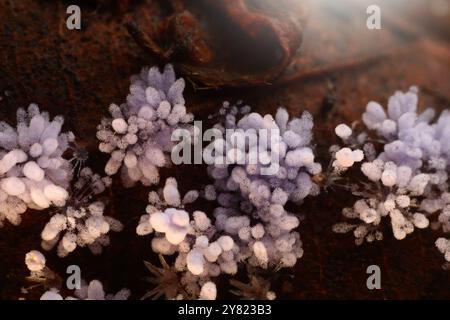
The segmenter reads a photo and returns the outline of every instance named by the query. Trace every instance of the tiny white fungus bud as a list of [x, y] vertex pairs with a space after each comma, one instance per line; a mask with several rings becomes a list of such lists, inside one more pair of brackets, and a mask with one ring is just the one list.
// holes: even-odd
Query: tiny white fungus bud
[[234, 240], [229, 236], [221, 236], [217, 241], [221, 247], [222, 247], [223, 251], [228, 251], [232, 249], [234, 244]]
[[197, 249], [192, 249], [187, 255], [186, 260], [188, 269], [191, 273], [195, 275], [199, 275], [203, 273], [204, 269], [204, 263], [205, 263], [203, 255], [201, 251]]
[[340, 124], [335, 128], [335, 132], [337, 136], [345, 140], [346, 139], [348, 139], [352, 134], [352, 129], [348, 126], [345, 124]]
[[30, 271], [35, 272], [42, 271], [45, 267], [46, 260], [43, 254], [40, 252], [36, 250], [31, 250], [33, 251], [28, 252], [25, 257], [25, 262], [27, 266], [27, 267]]
[[189, 216], [187, 212], [183, 210], [178, 210], [172, 214], [172, 219], [171, 217], [172, 223], [173, 223], [181, 227], [184, 227], [188, 225], [189, 223]]
[[45, 174], [44, 170], [41, 169], [36, 162], [32, 161], [28, 161], [24, 166], [22, 170], [24, 175], [28, 178], [35, 181], [40, 181], [44, 179]]
[[202, 285], [200, 292], [199, 297], [201, 300], [215, 300], [217, 297], [217, 288], [214, 282], [209, 281]]
[[128, 126], [127, 122], [122, 118], [118, 118], [113, 120], [111, 125], [115, 132], [120, 133], [118, 134], [123, 134], [127, 132]]

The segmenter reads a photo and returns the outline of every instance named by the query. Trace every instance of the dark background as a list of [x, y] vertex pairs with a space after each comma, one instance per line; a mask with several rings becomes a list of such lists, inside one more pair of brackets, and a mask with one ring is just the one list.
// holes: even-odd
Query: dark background
[[[301, 50], [302, 59], [300, 78], [292, 83], [261, 88], [221, 89], [195, 91], [188, 84], [185, 95], [188, 107], [198, 118], [203, 120], [226, 100], [233, 101], [242, 99], [259, 112], [272, 113], [281, 105], [286, 107], [292, 115], [298, 115], [304, 110], [310, 110], [315, 117], [315, 138], [320, 161], [325, 165], [329, 161], [327, 149], [335, 140], [332, 133], [336, 124], [358, 120], [368, 101], [377, 100], [385, 105], [388, 97], [397, 89], [405, 90], [411, 85], [418, 85], [421, 91], [420, 107], [432, 106], [440, 110], [450, 107], [450, 15], [435, 16], [430, 8], [433, 1], [325, 1], [311, 1], [311, 12]], [[136, 45], [124, 28], [124, 21], [136, 21], [143, 24], [160, 15], [157, 1], [133, 1], [127, 13], [120, 17], [107, 4], [100, 7], [89, 1], [82, 2], [82, 31], [66, 30], [66, 8], [70, 3], [61, 1], [0, 0], [0, 119], [15, 123], [15, 110], [34, 102], [52, 115], [63, 114], [66, 120], [65, 129], [75, 132], [79, 144], [91, 152], [89, 165], [101, 172], [108, 157], [97, 151], [96, 127], [111, 102], [121, 103], [127, 94], [130, 75], [155, 62]], [[341, 219], [340, 210], [355, 201], [344, 192], [332, 192], [306, 201], [304, 205], [295, 209], [306, 217], [300, 228], [305, 254], [294, 269], [271, 276], [280, 298], [291, 299], [450, 299], [450, 271], [442, 270], [443, 257], [433, 245], [439, 234], [431, 230], [417, 231], [402, 241], [396, 241], [387, 229], [384, 242], [355, 246], [353, 236], [333, 234], [330, 226]], [[109, 195], [108, 213], [125, 223], [125, 231], [111, 236], [111, 244], [101, 256], [92, 256], [88, 249], [78, 249], [67, 258], [59, 259], [54, 251], [46, 254], [49, 267], [64, 276], [65, 268], [71, 264], [80, 264], [85, 280], [100, 279], [109, 293], [126, 286], [132, 290], [134, 299], [142, 296], [148, 286], [141, 279], [148, 274], [141, 260], [155, 261], [155, 256], [151, 251], [149, 237], [139, 237], [134, 233], [138, 218], [144, 213], [148, 189], [141, 187], [123, 190], [118, 176]], [[22, 225], [15, 227], [8, 224], [0, 231], [0, 299], [37, 298], [43, 292], [37, 289], [22, 295], [20, 288], [29, 286], [24, 279], [28, 273], [24, 261], [25, 252], [40, 248], [40, 232], [50, 216], [46, 211], [24, 213]], [[176, 176], [183, 190], [209, 183], [202, 166], [163, 169], [163, 177]], [[368, 31], [365, 26], [366, 4], [379, 4], [382, 10], [382, 30]], [[366, 268], [373, 264], [379, 265], [382, 273], [382, 290], [369, 291], [366, 287]], [[226, 281], [219, 283], [220, 297], [229, 297]], [[212, 209], [204, 204], [201, 209]]]

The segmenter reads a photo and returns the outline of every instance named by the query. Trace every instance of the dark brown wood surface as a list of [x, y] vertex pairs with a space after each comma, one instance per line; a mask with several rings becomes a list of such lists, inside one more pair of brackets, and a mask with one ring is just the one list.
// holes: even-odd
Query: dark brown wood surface
[[[439, 109], [450, 108], [450, 16], [436, 17], [431, 14], [429, 1], [386, 1], [377, 1], [382, 9], [382, 30], [370, 31], [365, 27], [367, 1], [324, 1], [336, 4], [326, 6], [323, 1], [313, 1], [300, 58], [300, 72], [292, 83], [265, 87], [225, 90], [193, 90], [189, 85], [186, 91], [187, 106], [200, 119], [204, 119], [225, 100], [234, 101], [242, 99], [258, 111], [268, 113], [283, 105], [294, 115], [309, 109], [316, 119], [315, 136], [319, 157], [323, 164], [328, 162], [327, 148], [334, 142], [333, 129], [337, 123], [357, 120], [368, 101], [375, 100], [386, 103], [388, 96], [398, 89], [406, 90], [410, 85], [418, 85], [421, 91], [420, 106], [432, 106]], [[156, 63], [139, 49], [127, 33], [124, 22], [132, 20], [142, 24], [163, 15], [156, 1], [132, 1], [128, 13], [120, 17], [106, 7], [98, 9], [88, 1], [82, 3], [82, 31], [68, 31], [65, 26], [67, 2], [60, 1], [0, 0], [0, 119], [14, 122], [16, 108], [35, 102], [53, 115], [62, 114], [66, 120], [65, 129], [75, 132], [79, 143], [91, 152], [89, 164], [101, 172], [108, 157], [98, 152], [94, 129], [111, 102], [120, 103], [125, 99], [129, 83], [129, 76], [139, 71], [142, 66]], [[306, 217], [300, 228], [305, 254], [293, 270], [287, 270], [274, 277], [279, 297], [290, 299], [397, 299], [450, 298], [450, 271], [441, 270], [443, 258], [433, 245], [438, 234], [430, 230], [418, 231], [402, 241], [396, 241], [387, 230], [384, 242], [355, 247], [352, 236], [332, 234], [331, 226], [340, 219], [340, 210], [355, 200], [339, 190], [308, 200], [304, 205], [294, 209]], [[149, 238], [135, 236], [135, 226], [145, 209], [147, 188], [140, 187], [124, 190], [117, 178], [109, 196], [108, 213], [125, 223], [125, 231], [111, 236], [111, 244], [101, 256], [94, 256], [86, 249], [79, 249], [67, 258], [59, 259], [54, 252], [47, 254], [48, 266], [63, 275], [68, 264], [80, 264], [84, 279], [101, 279], [109, 292], [128, 286], [136, 299], [145, 293], [146, 285], [141, 279], [147, 275], [142, 260], [154, 261], [155, 256], [151, 251]], [[28, 285], [24, 278], [28, 274], [23, 259], [27, 251], [40, 248], [40, 233], [49, 217], [49, 212], [26, 212], [22, 225], [15, 227], [7, 224], [0, 232], [0, 299], [37, 298], [41, 292], [21, 293], [21, 288]], [[204, 166], [177, 167], [163, 171], [164, 176], [176, 176], [184, 190], [207, 183]], [[366, 267], [373, 264], [380, 265], [382, 273], [382, 290], [369, 291], [366, 287]], [[223, 279], [218, 286], [226, 291], [227, 285]], [[211, 210], [206, 204], [201, 209]]]

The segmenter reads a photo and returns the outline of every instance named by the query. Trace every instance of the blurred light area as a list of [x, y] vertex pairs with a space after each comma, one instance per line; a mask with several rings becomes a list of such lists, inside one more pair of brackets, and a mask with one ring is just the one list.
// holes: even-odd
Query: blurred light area
[[430, 11], [433, 16], [440, 18], [442, 18], [448, 15], [449, 15], [450, 9], [450, 5], [449, 1], [443, 0], [431, 0], [430, 3]]
[[[297, 0], [308, 6], [308, 14], [307, 23], [303, 33], [303, 41], [300, 51], [300, 68], [307, 70], [319, 70], [331, 66], [339, 65], [343, 66], [354, 65], [384, 56], [407, 46], [419, 45], [419, 43], [437, 43], [441, 40], [450, 41], [450, 0]], [[368, 16], [367, 9], [371, 5], [378, 5], [381, 13], [381, 29], [369, 29], [366, 24]]]
[[[328, 17], [343, 20], [347, 19], [365, 21], [367, 18], [366, 10], [368, 6], [373, 5], [379, 6], [381, 13], [382, 27], [390, 29], [393, 25], [406, 24], [411, 24], [414, 29], [422, 31], [423, 35], [433, 37], [437, 35], [441, 36], [450, 37], [450, 0], [298, 0], [306, 3], [310, 8], [310, 19], [314, 19], [314, 14], [322, 16], [324, 12], [328, 12]], [[363, 32], [363, 30], [358, 31]]]
[[423, 12], [423, 9], [425, 9], [434, 16], [440, 18], [445, 17], [450, 15], [450, 0], [296, 0], [299, 2], [308, 3], [310, 6], [315, 7], [327, 8], [336, 11], [346, 10], [353, 11], [352, 9], [366, 7], [370, 5], [377, 5], [382, 9], [390, 10], [391, 9], [403, 9], [408, 12], [416, 11], [417, 13], [421, 12], [427, 14], [427, 12]]

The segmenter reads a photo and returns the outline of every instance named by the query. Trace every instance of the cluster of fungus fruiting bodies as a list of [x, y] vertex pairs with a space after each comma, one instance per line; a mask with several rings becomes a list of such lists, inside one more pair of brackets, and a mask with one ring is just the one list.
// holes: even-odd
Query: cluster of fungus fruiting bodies
[[[289, 115], [284, 108], [278, 109], [276, 116], [249, 113], [250, 107], [238, 105], [232, 106], [226, 102], [218, 112], [222, 120], [214, 126], [217, 137], [203, 152], [204, 159], [209, 163], [208, 172], [214, 181], [201, 192], [206, 200], [217, 201], [218, 205], [211, 216], [199, 210], [188, 214], [183, 205], [194, 201], [200, 193], [191, 190], [182, 200], [175, 179], [169, 178], [159, 192], [149, 192], [149, 205], [137, 228], [137, 234], [144, 235], [155, 232], [152, 244], [153, 251], [165, 255], [177, 254], [172, 270], [182, 275], [180, 281], [185, 295], [199, 297], [202, 286], [221, 274], [235, 275], [242, 263], [254, 268], [272, 268], [293, 267], [303, 254], [302, 244], [299, 233], [295, 230], [300, 224], [300, 218], [284, 208], [288, 201], [299, 204], [309, 195], [318, 195], [319, 189], [311, 177], [321, 173], [321, 165], [315, 161], [314, 151], [311, 145], [313, 122], [311, 115], [305, 111], [300, 118], [289, 119]], [[188, 128], [195, 135], [196, 130]]]
[[58, 257], [64, 257], [73, 251], [78, 247], [83, 247], [87, 246], [94, 254], [101, 254], [103, 246], [108, 246], [110, 241], [108, 233], [112, 231], [118, 232], [122, 230], [123, 226], [120, 222], [112, 217], [104, 215], [105, 205], [104, 201], [91, 199], [103, 192], [111, 185], [111, 177], [102, 177], [94, 172], [88, 167], [81, 169], [77, 180], [70, 190], [70, 196], [66, 205], [54, 214], [44, 228], [41, 234], [42, 240], [42, 247], [46, 250], [50, 250], [59, 242], [57, 249]]
[[[308, 112], [292, 119], [284, 108], [279, 108], [274, 116], [250, 112], [251, 107], [225, 102], [218, 113], [220, 121], [214, 125], [215, 139], [202, 150], [208, 173], [213, 182], [201, 191], [191, 190], [182, 197], [176, 179], [168, 177], [163, 188], [149, 192], [147, 208], [136, 229], [138, 235], [154, 234], [151, 243], [152, 251], [159, 254], [163, 269], [147, 263], [147, 267], [155, 276], [151, 281], [158, 285], [147, 294], [153, 297], [214, 299], [218, 296], [216, 281], [220, 275], [235, 276], [245, 265], [250, 281], [248, 285], [234, 280], [235, 293], [243, 296], [272, 299], [276, 296], [270, 289], [270, 282], [261, 277], [261, 270], [275, 270], [293, 267], [304, 253], [298, 230], [302, 216], [287, 209], [289, 203], [300, 205], [306, 197], [318, 195], [321, 189], [314, 178], [322, 174], [322, 166], [316, 161], [312, 140], [313, 118]], [[28, 208], [42, 210], [53, 206], [57, 210], [42, 231], [42, 247], [48, 251], [56, 245], [58, 256], [64, 257], [79, 247], [88, 246], [94, 254], [101, 253], [102, 247], [109, 244], [109, 231], [121, 231], [123, 226], [118, 220], [104, 214], [106, 204], [97, 197], [112, 183], [110, 177], [120, 170], [123, 184], [128, 187], [140, 182], [146, 186], [160, 184], [159, 168], [171, 164], [169, 156], [175, 145], [172, 135], [176, 129], [185, 129], [193, 140], [196, 136], [192, 114], [187, 113], [183, 96], [184, 79], [176, 79], [172, 66], [167, 65], [162, 73], [156, 68], [144, 68], [140, 74], [131, 78], [130, 92], [124, 104], [110, 106], [110, 118], [104, 118], [98, 128], [99, 150], [111, 155], [105, 167], [106, 177], [95, 174], [88, 168], [79, 167], [77, 180], [72, 181], [74, 170], [70, 160], [65, 159], [65, 153], [74, 139], [73, 133], [61, 133], [63, 118], [59, 116], [52, 119], [33, 104], [26, 110], [18, 109], [16, 129], [0, 121], [0, 225], [5, 218], [14, 224], [20, 223], [20, 215]], [[396, 239], [402, 240], [416, 228], [432, 227], [450, 233], [450, 195], [448, 191], [448, 171], [450, 167], [450, 112], [443, 111], [435, 121], [435, 110], [417, 111], [418, 97], [416, 88], [412, 86], [408, 92], [397, 92], [389, 98], [387, 111], [375, 101], [368, 104], [362, 120], [367, 129], [355, 134], [356, 128], [341, 124], [334, 130], [345, 146], [331, 146], [332, 157], [325, 187], [336, 186], [348, 170], [358, 165], [365, 179], [341, 185], [358, 198], [352, 207], [345, 208], [342, 213], [349, 221], [334, 225], [333, 230], [338, 233], [353, 232], [357, 244], [383, 239], [382, 224], [388, 222]], [[78, 299], [127, 299], [129, 290], [122, 290], [115, 295], [106, 295], [100, 282], [95, 279], [74, 293]], [[36, 250], [26, 255], [26, 264], [36, 278], [50, 275], [45, 266], [45, 257]], [[216, 203], [216, 208], [211, 212], [190, 209], [199, 196]], [[442, 237], [436, 241], [436, 246], [450, 263], [450, 240]], [[50, 288], [41, 299], [63, 299], [57, 288]], [[171, 265], [164, 260], [163, 256], [173, 256]]]
[[[344, 217], [358, 222], [336, 224], [333, 228], [335, 232], [342, 233], [353, 231], [358, 245], [365, 240], [369, 242], [382, 239], [383, 235], [380, 227], [385, 217], [389, 218], [394, 237], [401, 240], [418, 228], [427, 228], [430, 224], [430, 215], [445, 208], [445, 192], [448, 188], [448, 170], [450, 166], [449, 150], [450, 146], [449, 113], [445, 110], [436, 121], [434, 109], [427, 109], [419, 114], [417, 110], [418, 102], [417, 87], [411, 87], [409, 91], [404, 93], [399, 91], [389, 98], [387, 112], [377, 102], [370, 102], [361, 118], [368, 130], [355, 135], [352, 128], [342, 124], [335, 130], [346, 146], [343, 148], [332, 146], [333, 160], [333, 172], [329, 178], [333, 180], [355, 164], [361, 161], [361, 171], [368, 181], [347, 184], [351, 192], [360, 199], [355, 202], [354, 206], [343, 210]], [[441, 213], [439, 220], [444, 221]], [[377, 146], [382, 150], [377, 152]]]
[[2, 121], [0, 123], [0, 227], [5, 219], [16, 225], [21, 222], [21, 214], [28, 209], [42, 210], [52, 206], [63, 207], [69, 195], [67, 190], [72, 174], [72, 166], [69, 160], [62, 157], [75, 137], [72, 133], [60, 133], [64, 120], [60, 115], [51, 120], [48, 112], [41, 112], [36, 104], [31, 104], [27, 110], [19, 108], [17, 112], [17, 124], [15, 128]]
[[149, 192], [149, 204], [146, 210], [147, 214], [142, 216], [136, 230], [138, 235], [146, 235], [154, 232], [155, 235], [152, 240], [152, 251], [164, 255], [177, 255], [174, 264], [169, 268], [175, 273], [180, 274], [180, 290], [177, 294], [185, 294], [184, 298], [198, 297], [202, 298], [210, 297], [213, 291], [210, 279], [218, 276], [222, 273], [233, 274], [237, 273], [237, 265], [234, 259], [236, 249], [232, 237], [219, 235], [207, 214], [201, 211], [195, 211], [189, 214], [185, 209], [185, 205], [193, 203], [199, 197], [199, 192], [195, 190], [188, 191], [182, 199], [175, 178], [168, 178], [164, 187], [157, 192], [153, 191]]
[[168, 158], [174, 144], [171, 139], [173, 131], [178, 128], [184, 128], [189, 130], [192, 126], [193, 115], [187, 112], [183, 95], [185, 84], [182, 78], [176, 79], [172, 65], [166, 65], [164, 72], [160, 72], [157, 67], [143, 68], [140, 74], [131, 78], [130, 91], [125, 102], [119, 106], [112, 103], [109, 109], [111, 116], [103, 119], [98, 127], [97, 137], [100, 141], [99, 150], [112, 155], [104, 168], [107, 175], [115, 175], [120, 169], [123, 182], [127, 186], [131, 186], [139, 181], [145, 185], [154, 185], [159, 183], [159, 168], [170, 165], [170, 158]]
[[[232, 237], [239, 249], [238, 260], [247, 261], [249, 265], [265, 269], [269, 268], [292, 267], [303, 254], [302, 244], [299, 233], [295, 230], [300, 224], [299, 217], [287, 211], [285, 205], [290, 201], [298, 205], [309, 195], [317, 195], [320, 189], [313, 181], [312, 176], [321, 173], [321, 165], [315, 161], [314, 151], [311, 145], [313, 122], [311, 115], [305, 111], [300, 118], [290, 119], [286, 109], [279, 108], [274, 119], [271, 115], [262, 116], [255, 112], [249, 113], [248, 107], [234, 106], [224, 103], [220, 113], [225, 119], [214, 127], [222, 133], [222, 137], [214, 141], [215, 153], [208, 170], [215, 183], [205, 188], [205, 198], [216, 199], [219, 205], [214, 211], [215, 223], [217, 230]], [[242, 116], [242, 109], [246, 113]]]

